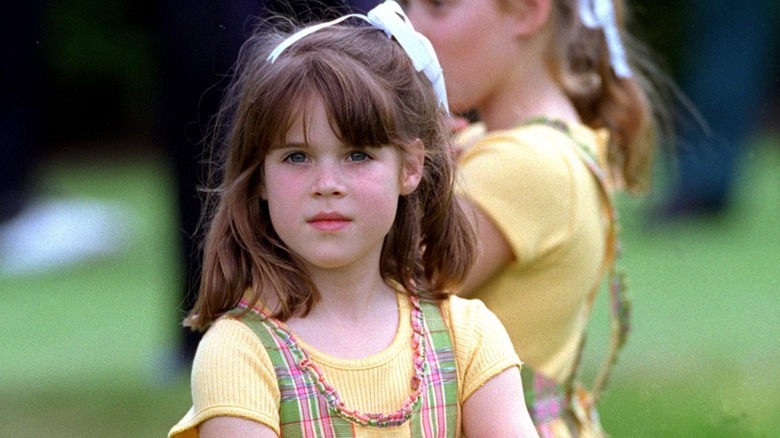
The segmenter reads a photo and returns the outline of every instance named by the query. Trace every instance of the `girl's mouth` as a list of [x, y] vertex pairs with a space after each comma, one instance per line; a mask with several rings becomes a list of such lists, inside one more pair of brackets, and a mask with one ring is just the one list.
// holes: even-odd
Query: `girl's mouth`
[[323, 231], [337, 231], [343, 229], [351, 223], [351, 219], [337, 213], [320, 213], [307, 220], [310, 225], [316, 229]]

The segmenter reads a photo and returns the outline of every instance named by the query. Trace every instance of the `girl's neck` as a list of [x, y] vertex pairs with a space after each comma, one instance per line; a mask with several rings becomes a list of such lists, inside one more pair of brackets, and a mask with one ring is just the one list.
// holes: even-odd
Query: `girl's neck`
[[312, 309], [310, 316], [322, 315], [329, 318], [334, 317], [344, 320], [351, 320], [356, 322], [369, 317], [377, 310], [383, 307], [379, 303], [395, 306], [395, 292], [379, 275], [348, 279], [314, 275], [313, 279], [320, 293], [320, 299]]
[[[396, 291], [382, 279], [377, 268], [369, 273], [360, 271], [350, 274], [343, 271], [309, 270], [309, 276], [317, 288], [320, 297], [305, 318], [311, 320], [317, 317], [334, 318], [356, 321], [370, 318], [371, 313], [381, 308], [381, 304], [388, 306], [395, 306]], [[261, 295], [260, 299], [265, 306], [273, 312], [279, 309], [280, 303], [275, 293], [266, 292]], [[265, 291], [271, 291], [274, 287], [269, 282], [261, 288]], [[302, 319], [299, 313], [290, 318], [291, 320]]]
[[495, 88], [494, 93], [481, 101], [477, 108], [479, 116], [489, 131], [514, 128], [528, 119], [543, 117], [562, 120], [568, 122], [579, 122], [580, 118], [572, 102], [554, 79], [541, 61], [517, 70], [501, 84]]
[[357, 281], [347, 282], [324, 282], [320, 276], [312, 276], [320, 292], [321, 299], [315, 304], [308, 315], [304, 318], [293, 316], [286, 323], [297, 337], [318, 350], [335, 357], [357, 359], [377, 354], [392, 344], [398, 330], [399, 318], [397, 295], [394, 290], [379, 277], [365, 277]]

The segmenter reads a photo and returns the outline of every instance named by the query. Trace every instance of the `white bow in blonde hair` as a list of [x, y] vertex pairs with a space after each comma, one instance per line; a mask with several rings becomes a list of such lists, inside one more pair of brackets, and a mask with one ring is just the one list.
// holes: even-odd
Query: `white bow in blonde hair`
[[625, 50], [621, 41], [619, 32], [617, 27], [614, 8], [612, 0], [578, 0], [578, 14], [583, 25], [592, 29], [603, 29], [604, 36], [606, 41], [612, 68], [617, 76], [623, 78], [631, 76], [631, 70], [626, 60]]

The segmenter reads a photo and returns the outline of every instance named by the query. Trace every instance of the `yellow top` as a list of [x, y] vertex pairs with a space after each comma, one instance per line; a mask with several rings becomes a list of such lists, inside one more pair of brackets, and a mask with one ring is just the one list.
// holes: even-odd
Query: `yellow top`
[[[459, 194], [467, 198], [489, 217], [506, 238], [516, 259], [470, 297], [481, 299], [499, 318], [509, 333], [517, 352], [528, 366], [561, 383], [569, 376], [588, 319], [587, 300], [590, 291], [599, 284], [608, 228], [608, 219], [604, 210], [604, 201], [597, 181], [578, 155], [578, 146], [569, 136], [557, 129], [543, 124], [532, 124], [505, 131], [495, 131], [476, 139], [471, 134], [470, 145], [460, 158]], [[590, 147], [603, 167], [608, 137], [606, 131], [595, 132], [585, 126], [573, 125], [572, 133], [580, 142]]]
[[[197, 426], [207, 419], [219, 416], [241, 417], [262, 423], [279, 434], [279, 417], [280, 395], [271, 361], [259, 338], [242, 322], [229, 318], [222, 318], [213, 324], [201, 341], [193, 364], [192, 377], [193, 406], [185, 416], [169, 433], [169, 437], [198, 437]], [[394, 340], [388, 348], [378, 354], [357, 360], [342, 359], [320, 352], [296, 338], [299, 344], [321, 368], [329, 382], [339, 391], [347, 406], [363, 412], [393, 412], [402, 406], [410, 391], [409, 383], [414, 371], [412, 365], [410, 304], [407, 296], [398, 293], [399, 323]], [[458, 371], [458, 398], [460, 406], [476, 390], [493, 377], [513, 366], [520, 366], [520, 362], [501, 323], [480, 301], [451, 297], [442, 302], [443, 317], [451, 332]], [[357, 427], [358, 436], [411, 436], [408, 428], [372, 429]]]

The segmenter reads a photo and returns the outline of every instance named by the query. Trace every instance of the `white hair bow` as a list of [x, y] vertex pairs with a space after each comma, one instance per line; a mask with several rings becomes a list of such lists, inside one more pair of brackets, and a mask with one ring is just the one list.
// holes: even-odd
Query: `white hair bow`
[[612, 68], [617, 76], [623, 78], [631, 76], [631, 70], [627, 62], [624, 48], [621, 41], [616, 22], [614, 8], [612, 0], [579, 0], [578, 5], [578, 14], [582, 23], [587, 27], [593, 29], [603, 29]]
[[308, 27], [290, 36], [281, 43], [271, 52], [266, 59], [273, 63], [283, 51], [299, 40], [323, 28], [337, 24], [349, 18], [354, 17], [365, 20], [375, 27], [384, 31], [387, 36], [395, 39], [408, 55], [417, 71], [422, 71], [432, 83], [439, 102], [449, 112], [443, 72], [431, 43], [426, 37], [415, 30], [398, 3], [392, 0], [388, 0], [369, 11], [367, 15], [357, 14], [350, 14], [331, 21], [322, 23]]

